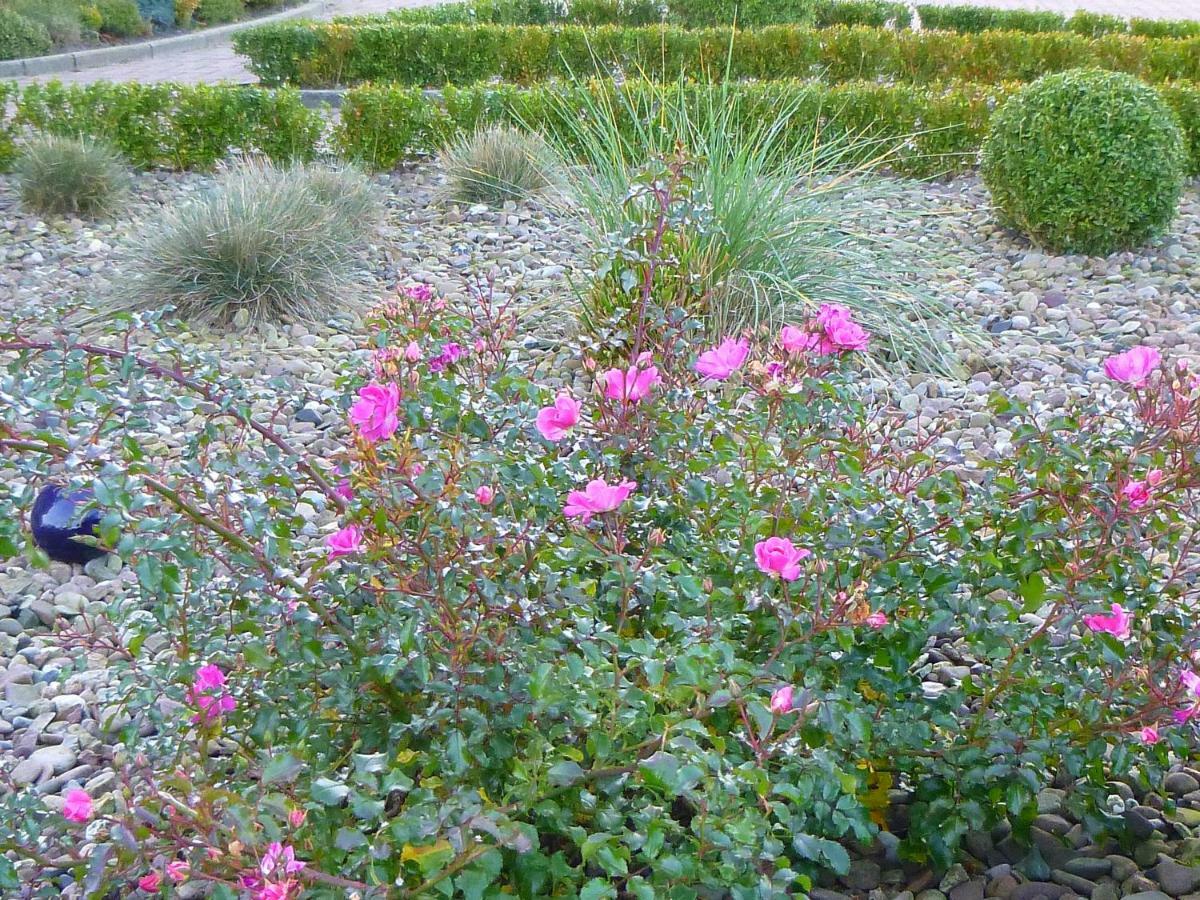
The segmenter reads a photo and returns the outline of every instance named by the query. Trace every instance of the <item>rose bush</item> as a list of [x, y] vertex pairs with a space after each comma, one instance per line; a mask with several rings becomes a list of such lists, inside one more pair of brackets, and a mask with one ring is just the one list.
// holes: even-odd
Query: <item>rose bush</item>
[[[1113, 367], [1133, 401], [1047, 418], [996, 400], [1014, 435], [1005, 457], [966, 464], [943, 455], [937, 433], [911, 428], [863, 398], [856, 377], [866, 335], [838, 308], [782, 332], [699, 343], [700, 329], [657, 293], [670, 280], [668, 247], [693, 216], [678, 164], [653, 168], [634, 190], [663, 211], [647, 230], [620, 236], [610, 255], [640, 312], [627, 359], [581, 396], [553, 389], [542, 372], [513, 365], [514, 310], [482, 287], [475, 306], [455, 311], [423, 287], [405, 290], [375, 313], [369, 370], [347, 378], [345, 457], [309, 459], [251, 411], [240, 387], [141, 318], [129, 327], [155, 336], [156, 359], [134, 356], [124, 344], [31, 334], [18, 323], [0, 337], [3, 469], [32, 481], [55, 458], [88, 472], [105, 516], [99, 537], [135, 569], [141, 596], [68, 643], [117, 646], [131, 722], [112, 795], [68, 798], [65, 819], [28, 791], [4, 797], [7, 850], [44, 870], [72, 869], [87, 890], [149, 891], [203, 880], [217, 897], [754, 897], [792, 897], [825, 869], [845, 870], [848, 842], [869, 842], [881, 827], [898, 832], [907, 858], [947, 865], [962, 835], [1007, 816], [1019, 836], [1036, 814], [1036, 791], [1057, 774], [1076, 780], [1069, 801], [1097, 831], [1122, 827], [1104, 800], [1114, 771], [1155, 782], [1172, 752], [1193, 749], [1200, 677], [1193, 673], [1200, 396], [1194, 378], [1168, 361]], [[131, 435], [158, 405], [193, 407], [202, 420], [183, 462], [164, 472]], [[0, 495], [0, 551], [16, 554], [30, 489]], [[929, 651], [952, 640], [971, 674], [933, 685]], [[326, 544], [306, 536], [300, 501], [337, 513]], [[890, 816], [889, 800], [909, 800], [907, 823]], [[50, 431], [37, 424], [53, 408], [64, 424]], [[1126, 487], [1145, 484], [1135, 505]]]

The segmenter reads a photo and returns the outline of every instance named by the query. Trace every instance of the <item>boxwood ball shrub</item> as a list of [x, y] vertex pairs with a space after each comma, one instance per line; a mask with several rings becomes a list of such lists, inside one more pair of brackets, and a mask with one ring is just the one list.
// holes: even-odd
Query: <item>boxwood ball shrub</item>
[[135, 273], [110, 302], [110, 310], [151, 310], [172, 305], [178, 315], [193, 322], [242, 325], [267, 321], [324, 320], [337, 311], [350, 292], [357, 251], [368, 238], [382, 213], [368, 178], [352, 168], [331, 169], [317, 165], [281, 166], [250, 160], [224, 173], [211, 190], [176, 207], [165, 209], [157, 219], [146, 224], [131, 254], [129, 271]]
[[125, 160], [108, 142], [87, 138], [76, 138], [53, 135], [37, 135], [22, 146], [14, 167], [21, 204], [29, 211], [44, 215], [72, 215], [97, 216], [111, 213], [123, 203], [128, 195], [130, 176]]
[[1169, 226], [1177, 208], [1185, 170], [1186, 148], [1177, 119], [1153, 88], [1126, 74], [1088, 70], [1076, 70], [1046, 77], [1017, 92], [994, 116], [982, 147], [982, 174], [1001, 220], [1052, 251], [1103, 254], [1140, 244]]
[[[1194, 613], [1200, 568], [1186, 536], [1200, 514], [1200, 385], [1148, 346], [1095, 362], [1128, 402], [1086, 405], [1037, 418], [997, 397], [1013, 434], [1009, 453], [965, 465], [946, 460], [934, 434], [916, 436], [860, 393], [862, 357], [875, 337], [836, 305], [782, 328], [708, 339], [658, 291], [697, 211], [674, 191], [688, 176], [681, 161], [651, 162], [630, 192], [632, 202], [660, 202], [664, 215], [645, 230], [614, 234], [610, 254], [644, 313], [630, 354], [611, 369], [577, 360], [592, 382], [567, 390], [544, 368], [514, 364], [515, 313], [483, 286], [458, 303], [412, 282], [378, 306], [345, 370], [340, 451], [305, 451], [256, 410], [249, 391], [147, 315], [131, 321], [155, 351], [139, 357], [118, 330], [102, 345], [0, 323], [0, 467], [25, 489], [0, 495], [0, 556], [19, 552], [19, 511], [49, 462], [69, 457], [105, 509], [97, 538], [130, 564], [131, 586], [102, 639], [121, 642], [112, 660], [128, 720], [118, 777], [66, 821], [34, 790], [0, 795], [4, 821], [21, 822], [6, 848], [35, 866], [60, 865], [95, 895], [131, 895], [133, 883], [184, 878], [217, 897], [265, 897], [783, 898], [809, 891], [827, 870], [848, 871], [847, 843], [870, 844], [886, 824], [904, 860], [948, 867], [963, 836], [1005, 819], [1028, 830], [1050, 780], [1100, 843], [1124, 828], [1125, 804], [1110, 805], [1113, 775], [1156, 786], [1173, 759], [1194, 757], [1200, 718]], [[152, 423], [165, 403], [193, 412], [177, 458], [153, 460], [118, 422]], [[943, 647], [970, 673], [931, 683]], [[86, 462], [60, 436], [77, 427], [91, 436]], [[51, 431], [32, 423], [52, 404], [63, 420]]]

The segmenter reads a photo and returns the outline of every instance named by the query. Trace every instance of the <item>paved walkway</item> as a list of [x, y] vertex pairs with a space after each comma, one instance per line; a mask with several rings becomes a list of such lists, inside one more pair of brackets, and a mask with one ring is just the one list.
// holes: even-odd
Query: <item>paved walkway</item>
[[[226, 81], [242, 83], [256, 81], [255, 76], [246, 69], [243, 59], [235, 54], [230, 43], [127, 63], [94, 68], [78, 72], [22, 78], [17, 82], [57, 79], [66, 82], [114, 81], [207, 83]], [[945, 5], [964, 4], [1012, 9], [1052, 10], [1069, 14], [1079, 9], [1126, 16], [1172, 19], [1200, 19], [1200, 0], [921, 0]], [[396, 8], [433, 4], [442, 0], [335, 0], [324, 16], [376, 13]]]
[[[146, 83], [168, 81], [187, 83], [213, 83], [218, 81], [255, 82], [256, 78], [245, 66], [245, 60], [237, 55], [228, 41], [218, 45], [183, 51], [170, 55], [52, 75], [17, 78], [18, 83], [55, 80], [80, 83], [98, 81], [132, 81]], [[442, 0], [335, 0], [319, 18], [330, 18], [334, 16], [378, 13], [391, 9], [433, 4]]]

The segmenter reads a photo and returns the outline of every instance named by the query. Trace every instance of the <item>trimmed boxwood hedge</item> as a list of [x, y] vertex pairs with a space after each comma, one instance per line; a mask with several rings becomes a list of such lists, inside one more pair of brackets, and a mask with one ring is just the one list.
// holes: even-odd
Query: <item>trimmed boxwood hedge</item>
[[0, 82], [0, 172], [7, 171], [16, 155], [15, 145], [16, 129], [15, 124], [5, 116], [5, 111], [19, 96], [20, 90], [15, 82]]
[[22, 128], [65, 135], [88, 135], [110, 141], [132, 165], [143, 168], [210, 169], [232, 150], [262, 153], [276, 160], [311, 159], [325, 124], [320, 113], [304, 107], [296, 90], [269, 90], [247, 86], [154, 84], [98, 82], [84, 85], [50, 84], [30, 84], [19, 91], [14, 118], [0, 128], [0, 140]]
[[[740, 27], [753, 28], [776, 24], [797, 24], [822, 28], [840, 24], [908, 28], [913, 24], [912, 12], [906, 4], [884, 0], [664, 0], [575, 0], [565, 3], [554, 0], [470, 0], [397, 10], [380, 15], [341, 17], [337, 21], [358, 24], [386, 19], [410, 23], [526, 25], [572, 24], [637, 26], [661, 22], [692, 28], [718, 27], [736, 24]], [[1155, 37], [1200, 37], [1200, 22], [1187, 20], [1126, 19], [1082, 10], [1069, 17], [1054, 12], [1000, 9], [980, 6], [946, 6], [923, 4], [916, 6], [923, 28], [969, 33], [987, 30], [1013, 30], [1033, 33], [1068, 31], [1091, 37], [1114, 33], [1127, 33]]]
[[443, 24], [547, 25], [556, 24], [639, 26], [663, 22], [690, 28], [734, 26], [749, 28], [778, 24], [798, 24], [817, 27], [852, 25], [910, 27], [913, 15], [906, 4], [889, 0], [667, 0], [572, 0], [567, 4], [554, 0], [469, 0], [425, 7], [406, 8], [369, 16], [339, 17], [336, 21], [352, 24], [384, 20], [412, 23]]
[[[833, 86], [810, 82], [777, 81], [735, 86], [747, 128], [773, 119], [779, 108], [798, 100], [806, 115], [821, 126], [821, 140], [837, 141], [848, 135], [874, 139], [877, 143], [861, 147], [864, 155], [888, 151], [888, 165], [899, 173], [922, 177], [959, 172], [973, 167], [994, 109], [1021, 86], [1017, 84], [993, 86], [967, 85], [924, 87], [851, 83]], [[416, 155], [433, 153], [449, 139], [484, 123], [499, 122], [523, 125], [547, 134], [554, 130], [563, 104], [550, 95], [575, 92], [620, 91], [627, 99], [613, 108], [642, 110], [665, 89], [633, 80], [616, 87], [610, 81], [593, 81], [586, 84], [539, 85], [526, 89], [510, 85], [449, 86], [438, 99], [416, 88], [393, 85], [364, 85], [346, 91], [335, 141], [341, 153], [373, 167], [388, 168]], [[1190, 142], [1189, 172], [1200, 175], [1200, 86], [1177, 84], [1159, 90], [1179, 116]], [[665, 88], [672, 91], [685, 90], [697, 100], [697, 109], [712, 108], [702, 97], [705, 92], [729, 90], [728, 86], [692, 84]], [[811, 134], [797, 132], [793, 135], [798, 150], [810, 149]]]
[[752, 30], [560, 26], [426, 25], [381, 20], [367, 24], [285, 22], [244, 31], [234, 36], [234, 44], [264, 83], [320, 87], [376, 81], [425, 86], [472, 83], [493, 78], [527, 85], [553, 78], [605, 77], [615, 73], [672, 81], [682, 75], [695, 80], [819, 78], [832, 84], [859, 79], [921, 84], [955, 80], [989, 83], [1032, 80], [1045, 74], [1083, 66], [1129, 72], [1152, 82], [1173, 79], [1200, 80], [1200, 39], [1152, 39], [1115, 34], [1089, 39], [1072, 33], [985, 32], [978, 34], [900, 31], [865, 27], [809, 29], [792, 26], [773, 26]]
[[[107, 137], [135, 166], [208, 169], [232, 150], [264, 153], [278, 160], [313, 157], [327, 124], [319, 112], [304, 108], [295, 91], [235, 86], [191, 86], [164, 84], [31, 85], [23, 89], [0, 81], [0, 170], [13, 158], [14, 140], [21, 129]], [[922, 177], [971, 169], [995, 108], [1021, 85], [890, 86], [856, 83], [831, 86], [810, 82], [780, 81], [735, 86], [743, 113], [773, 117], [781, 105], [798, 95], [814, 117], [820, 115], [826, 141], [846, 133], [874, 136], [878, 150], [891, 149], [890, 163], [897, 171]], [[343, 155], [383, 169], [418, 155], [435, 153], [451, 137], [485, 122], [525, 123], [545, 128], [560, 104], [550, 102], [550, 91], [612, 90], [611, 82], [592, 82], [585, 85], [542, 85], [528, 90], [507, 84], [448, 87], [439, 98], [419, 89], [392, 85], [364, 85], [347, 91], [334, 142]], [[1181, 83], [1157, 87], [1182, 122], [1188, 146], [1190, 174], [1200, 175], [1200, 85]], [[619, 90], [654, 96], [647, 86], [631, 80]], [[697, 96], [722, 86], [692, 84], [684, 89]]]
[[[895, 170], [915, 175], [933, 175], [971, 167], [998, 91], [968, 87], [936, 92], [910, 86], [892, 87], [869, 84], [827, 85], [779, 81], [729, 86], [698, 84], [660, 86], [640, 81], [614, 82], [595, 80], [586, 83], [541, 85], [525, 88], [509, 85], [448, 86], [437, 99], [419, 89], [392, 85], [365, 85], [346, 91], [334, 143], [342, 154], [374, 168], [388, 168], [411, 156], [434, 152], [453, 137], [488, 123], [512, 123], [541, 133], [570, 138], [571, 131], [562, 120], [562, 110], [580, 106], [571, 95], [619, 92], [623, 99], [610, 104], [627, 123], [632, 135], [634, 114], [653, 115], [653, 107], [666, 91], [676, 95], [682, 89], [698, 111], [713, 108], [705, 96], [717, 91], [737, 92], [739, 121], [749, 130], [761, 129], [762, 122], [774, 120], [782, 106], [796, 109], [795, 121], [809, 121], [820, 125], [820, 140], [833, 142], [852, 135], [862, 139], [860, 160], [886, 155]], [[789, 134], [797, 153], [811, 152], [814, 134], [805, 129], [793, 129]]]

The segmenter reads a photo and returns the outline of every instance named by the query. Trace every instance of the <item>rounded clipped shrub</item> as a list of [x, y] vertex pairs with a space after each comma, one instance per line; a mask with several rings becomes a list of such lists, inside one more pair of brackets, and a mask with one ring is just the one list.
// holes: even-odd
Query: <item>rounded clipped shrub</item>
[[1170, 225], [1180, 197], [1186, 162], [1184, 136], [1174, 115], [1154, 89], [1129, 75], [1099, 70], [1074, 70], [1044, 77], [1020, 90], [996, 112], [982, 147], [982, 174], [1000, 218], [1049, 250], [1101, 255], [1138, 245]]
[[0, 59], [15, 59], [48, 53], [52, 46], [51, 38], [45, 26], [38, 22], [33, 21], [6, 7], [0, 7]]
[[128, 193], [130, 178], [126, 163], [117, 150], [106, 143], [92, 139], [43, 134], [29, 140], [18, 157], [14, 167], [21, 201], [26, 208], [38, 214], [99, 216], [111, 213], [122, 204]]
[[154, 309], [170, 305], [184, 318], [201, 323], [249, 324], [266, 321], [326, 319], [340, 307], [357, 261], [357, 252], [380, 219], [381, 209], [367, 178], [355, 169], [312, 166], [281, 167], [267, 162], [247, 162], [228, 171], [210, 191], [178, 207], [165, 210], [159, 220], [142, 229], [142, 239], [134, 249], [131, 270], [138, 273], [115, 302], [123, 309]]
[[101, 0], [96, 4], [101, 16], [100, 32], [119, 37], [132, 37], [142, 35], [148, 32], [149, 26], [142, 18], [134, 0]]
[[440, 156], [447, 180], [444, 192], [449, 199], [469, 203], [502, 203], [509, 200], [518, 201], [546, 192], [557, 183], [557, 168], [553, 155], [544, 140], [539, 136], [507, 126], [493, 125], [463, 136], [446, 147]]

